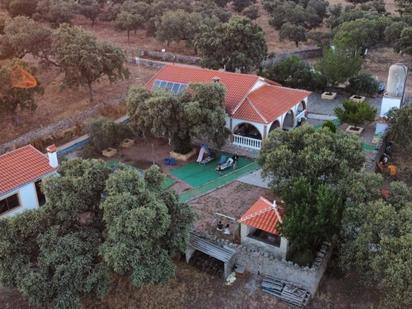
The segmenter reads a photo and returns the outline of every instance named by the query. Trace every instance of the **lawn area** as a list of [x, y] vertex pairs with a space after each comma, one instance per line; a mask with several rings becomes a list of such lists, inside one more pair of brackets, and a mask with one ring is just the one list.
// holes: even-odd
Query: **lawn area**
[[[175, 168], [171, 170], [171, 174], [177, 178], [195, 188], [202, 186], [209, 182], [213, 181], [232, 173], [236, 171], [231, 168], [219, 173], [215, 171], [218, 161], [219, 160], [214, 160], [208, 164], [204, 165], [194, 162], [184, 165], [185, 166]], [[236, 169], [241, 169], [246, 166], [250, 165], [254, 161], [245, 157], [240, 157], [236, 167]], [[230, 155], [224, 154], [228, 157]]]

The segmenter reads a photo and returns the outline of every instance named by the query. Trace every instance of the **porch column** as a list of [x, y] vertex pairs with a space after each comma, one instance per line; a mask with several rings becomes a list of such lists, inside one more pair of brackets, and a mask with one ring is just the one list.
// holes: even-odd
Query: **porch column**
[[264, 140], [267, 136], [267, 125], [264, 125], [263, 130], [264, 128], [263, 133], [262, 140]]

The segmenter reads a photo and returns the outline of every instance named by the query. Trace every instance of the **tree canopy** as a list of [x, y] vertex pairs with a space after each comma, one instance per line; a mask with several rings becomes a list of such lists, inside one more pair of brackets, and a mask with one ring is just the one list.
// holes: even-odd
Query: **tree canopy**
[[62, 163], [60, 176], [53, 177], [46, 181], [43, 186], [46, 197], [46, 203], [42, 208], [30, 211], [0, 221], [0, 282], [5, 286], [17, 288], [33, 303], [54, 308], [76, 308], [85, 296], [103, 296], [108, 290], [112, 271], [129, 278], [136, 287], [148, 283], [165, 281], [174, 275], [174, 267], [170, 257], [175, 253], [184, 249], [193, 215], [189, 206], [178, 202], [175, 193], [162, 191], [160, 187], [163, 177], [158, 167], [152, 167], [143, 178], [135, 168], [121, 165], [114, 170], [101, 161], [76, 159]]
[[176, 96], [164, 91], [157, 91], [151, 92], [142, 88], [132, 88], [129, 92], [127, 101], [131, 127], [137, 131], [146, 134], [151, 134], [170, 138], [174, 150], [181, 153], [186, 153], [191, 150], [191, 141], [195, 138], [204, 140], [213, 144], [219, 148], [224, 144], [227, 136], [225, 125], [225, 110], [224, 106], [225, 90], [220, 84], [214, 83], [209, 84], [192, 84], [183, 94]]
[[78, 27], [72, 27], [66, 24], [61, 26], [55, 34], [53, 45], [53, 51], [54, 57], [60, 69], [65, 73], [64, 82], [66, 86], [72, 87], [85, 86], [89, 91], [89, 98], [93, 102], [93, 84], [104, 77], [108, 78], [110, 82], [123, 79], [128, 78], [128, 71], [125, 65], [126, 59], [122, 50], [105, 43], [97, 42], [95, 37]]
[[308, 126], [302, 126], [291, 131], [273, 130], [265, 141], [261, 151], [259, 161], [262, 167], [263, 175], [270, 178], [273, 190], [281, 194], [288, 190], [289, 185], [295, 181], [298, 177], [303, 177], [311, 184], [321, 183], [335, 185], [340, 183], [349, 175], [355, 171], [360, 170], [364, 161], [361, 144], [357, 137], [339, 132], [334, 133], [330, 130], [326, 128], [318, 129]]
[[406, 184], [399, 182], [392, 182], [389, 189], [390, 193], [389, 197], [385, 201], [379, 193], [384, 180], [378, 175], [367, 175], [351, 186], [357, 190], [352, 193], [343, 215], [342, 231], [343, 243], [341, 250], [341, 265], [346, 270], [355, 270], [363, 275], [364, 282], [374, 286], [378, 285], [385, 291], [383, 299], [385, 307], [409, 308], [412, 304], [412, 284], [411, 280], [412, 270], [412, 236], [412, 203], [412, 191]]
[[245, 73], [250, 71], [259, 67], [266, 55], [267, 51], [265, 36], [263, 30], [249, 19], [244, 17], [233, 17], [226, 23], [220, 24], [214, 27], [206, 25], [202, 26], [200, 32], [196, 37], [194, 41], [194, 46], [198, 53], [202, 58], [202, 65], [209, 68], [217, 69], [224, 68], [229, 71], [239, 70]]
[[317, 63], [316, 67], [322, 75], [324, 75], [330, 84], [334, 85], [345, 82], [350, 78], [356, 75], [360, 71], [361, 67], [362, 61], [359, 55], [352, 50], [348, 50], [344, 48], [340, 47], [333, 48], [335, 49], [329, 48], [325, 49], [323, 55], [322, 59]]

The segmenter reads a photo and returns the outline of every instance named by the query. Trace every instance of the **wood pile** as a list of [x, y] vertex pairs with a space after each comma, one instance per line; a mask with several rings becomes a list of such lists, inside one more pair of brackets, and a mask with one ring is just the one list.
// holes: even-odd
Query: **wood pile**
[[261, 284], [261, 287], [263, 291], [272, 295], [278, 298], [283, 301], [296, 306], [302, 308], [307, 305], [309, 301], [311, 296], [309, 292], [302, 288], [296, 286], [286, 281], [277, 279], [272, 277], [264, 277]]

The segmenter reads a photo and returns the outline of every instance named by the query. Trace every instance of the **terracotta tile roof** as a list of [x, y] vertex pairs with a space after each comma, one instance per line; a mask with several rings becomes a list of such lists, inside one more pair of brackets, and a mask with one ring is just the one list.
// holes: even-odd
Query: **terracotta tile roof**
[[[285, 113], [298, 103], [310, 95], [310, 92], [303, 90], [295, 89], [274, 85], [269, 85], [267, 84], [251, 92], [238, 108], [233, 113], [233, 118], [241, 119], [263, 123], [270, 123], [272, 122]], [[258, 113], [260, 117], [256, 117], [253, 113], [249, 112], [250, 108], [246, 105], [251, 105]]]
[[0, 156], [0, 195], [4, 194], [17, 188], [23, 185], [55, 171], [49, 164], [47, 156], [43, 154], [32, 146], [28, 145], [4, 154]]
[[279, 235], [277, 228], [277, 224], [282, 222], [282, 219], [284, 215], [284, 209], [281, 207], [274, 208], [271, 202], [263, 197], [260, 197], [250, 209], [240, 218], [239, 222], [247, 225], [267, 232], [275, 235]]
[[147, 89], [151, 89], [155, 80], [163, 80], [173, 82], [186, 84], [193, 83], [206, 83], [213, 82], [214, 77], [220, 78], [220, 82], [225, 86], [227, 92], [226, 95], [226, 107], [228, 112], [230, 112], [242, 101], [259, 79], [260, 77], [256, 75], [227, 72], [223, 72], [214, 70], [210, 70], [192, 66], [176, 65], [166, 65], [152, 77], [146, 85]]
[[[270, 123], [293, 107], [295, 105], [308, 96], [310, 92], [302, 90], [283, 87], [277, 83], [252, 74], [244, 74], [204, 69], [199, 67], [180, 65], [166, 65], [150, 79], [146, 85], [147, 89], [152, 89], [155, 80], [162, 80], [172, 82], [185, 84], [194, 83], [209, 83], [218, 78], [225, 87], [227, 92], [226, 97], [226, 109], [234, 118], [263, 123]], [[264, 85], [252, 91], [252, 90], [259, 80]]]

